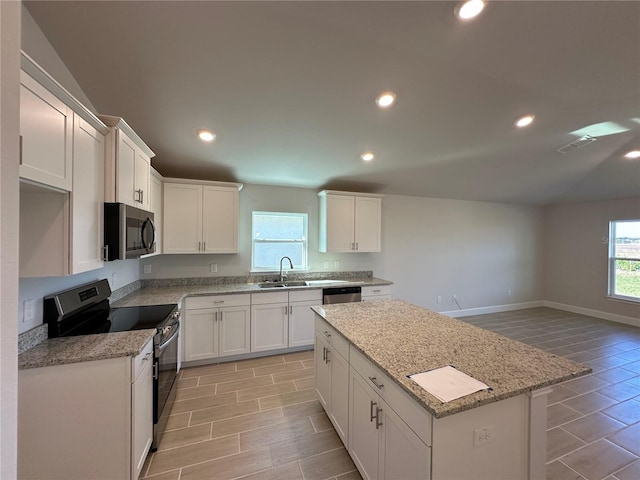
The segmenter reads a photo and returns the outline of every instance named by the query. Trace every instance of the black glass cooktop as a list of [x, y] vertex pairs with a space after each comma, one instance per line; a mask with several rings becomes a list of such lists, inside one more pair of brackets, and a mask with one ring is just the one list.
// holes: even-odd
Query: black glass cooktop
[[107, 333], [156, 328], [163, 326], [168, 320], [170, 316], [177, 308], [176, 304], [112, 308], [109, 308], [108, 303], [101, 303], [79, 314], [60, 323], [59, 336], [72, 336], [102, 333]]

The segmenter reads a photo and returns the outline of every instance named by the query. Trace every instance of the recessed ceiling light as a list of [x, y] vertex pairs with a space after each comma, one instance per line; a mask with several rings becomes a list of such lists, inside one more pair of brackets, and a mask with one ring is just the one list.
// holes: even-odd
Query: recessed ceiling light
[[486, 2], [483, 0], [465, 0], [457, 5], [454, 11], [457, 17], [462, 20], [469, 20], [475, 17], [481, 13], [486, 6]]
[[640, 158], [640, 150], [633, 150], [624, 155], [625, 158], [633, 159]]
[[527, 116], [522, 117], [515, 122], [515, 125], [520, 128], [522, 128], [530, 125], [533, 121], [535, 117], [535, 116], [531, 115], [527, 115]]
[[216, 137], [215, 133], [211, 131], [205, 129], [197, 130], [197, 134], [199, 138], [203, 141], [208, 142], [212, 142]]
[[382, 93], [377, 97], [375, 101], [378, 106], [382, 108], [386, 108], [392, 105], [395, 102], [396, 96], [395, 92], [387, 91]]
[[365, 152], [360, 155], [362, 160], [368, 162], [374, 159], [375, 156], [373, 152]]

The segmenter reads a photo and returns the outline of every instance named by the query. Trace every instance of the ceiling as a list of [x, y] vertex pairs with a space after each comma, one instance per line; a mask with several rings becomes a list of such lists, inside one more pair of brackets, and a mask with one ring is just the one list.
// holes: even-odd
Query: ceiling
[[[477, 19], [464, 23], [454, 17], [455, 2], [386, 1], [132, 2], [26, 2], [27, 8], [99, 113], [122, 116], [157, 154], [151, 164], [164, 176], [342, 190], [539, 205], [640, 196], [640, 161], [623, 158], [627, 151], [640, 148], [640, 1], [493, 1]], [[563, 155], [555, 150], [588, 133], [598, 141]], [[373, 100], [383, 90], [395, 91], [397, 103], [381, 111]], [[218, 136], [212, 144], [202, 143], [195, 135], [200, 128], [213, 129]], [[517, 129], [513, 121], [530, 112], [536, 121], [527, 128]], [[365, 163], [359, 157], [366, 149], [376, 153], [375, 160]]]

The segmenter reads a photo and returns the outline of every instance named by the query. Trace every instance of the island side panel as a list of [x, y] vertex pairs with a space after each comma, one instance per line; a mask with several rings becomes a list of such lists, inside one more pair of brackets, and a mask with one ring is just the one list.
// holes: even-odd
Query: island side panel
[[[433, 420], [432, 471], [432, 480], [466, 480], [525, 479], [529, 478], [529, 439], [530, 403], [528, 395], [523, 394], [511, 398], [442, 418]], [[479, 444], [477, 438], [478, 432], [487, 428], [491, 439]]]

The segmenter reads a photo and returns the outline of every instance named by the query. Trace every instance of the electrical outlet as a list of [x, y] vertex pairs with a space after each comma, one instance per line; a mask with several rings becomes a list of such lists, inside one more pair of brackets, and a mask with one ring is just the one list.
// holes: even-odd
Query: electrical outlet
[[114, 271], [111, 275], [111, 284], [110, 286], [112, 290], [115, 290], [116, 288], [115, 286], [117, 277], [117, 273], [115, 272]]
[[144, 274], [150, 274], [152, 270], [152, 265], [150, 264], [145, 264], [143, 267]]
[[508, 289], [508, 296], [511, 297], [512, 295], [512, 290], [510, 289]]
[[323, 269], [326, 270], [330, 268], [329, 265], [329, 261], [324, 261], [323, 264]]
[[340, 263], [337, 259], [335, 262], [334, 260], [334, 268], [337, 269], [340, 267]]
[[439, 295], [437, 297], [437, 302], [439, 305], [442, 301], [442, 297], [443, 296]]
[[474, 430], [474, 446], [479, 446], [490, 443], [494, 440], [495, 434], [495, 429], [492, 425], [478, 429]]
[[218, 267], [217, 264], [213, 263], [211, 264], [210, 265], [210, 272], [212, 273], [216, 273], [218, 271]]
[[22, 318], [23, 323], [30, 323], [34, 321], [35, 317], [35, 299], [28, 299], [23, 301], [23, 320]]

